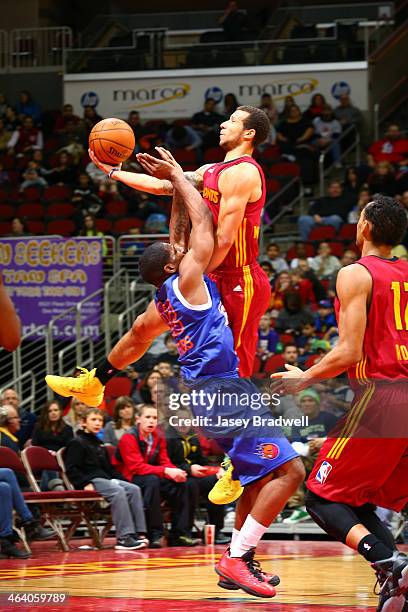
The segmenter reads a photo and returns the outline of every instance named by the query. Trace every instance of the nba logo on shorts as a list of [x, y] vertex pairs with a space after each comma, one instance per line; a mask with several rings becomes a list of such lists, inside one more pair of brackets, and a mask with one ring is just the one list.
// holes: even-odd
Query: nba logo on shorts
[[326, 461], [324, 461], [321, 465], [318, 472], [317, 473], [315, 478], [319, 483], [324, 484], [328, 476], [332, 469], [332, 465]]

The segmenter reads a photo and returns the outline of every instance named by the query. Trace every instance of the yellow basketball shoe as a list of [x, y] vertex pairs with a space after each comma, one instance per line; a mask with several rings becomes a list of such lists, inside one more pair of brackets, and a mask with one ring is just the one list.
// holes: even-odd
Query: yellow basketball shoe
[[208, 498], [213, 504], [222, 505], [231, 503], [240, 497], [244, 489], [241, 485], [239, 480], [232, 480], [232, 473], [234, 468], [232, 464], [230, 464], [225, 474], [217, 482], [209, 493]]
[[45, 378], [47, 385], [56, 393], [64, 397], [68, 397], [72, 396], [78, 399], [85, 404], [91, 407], [97, 407], [102, 403], [104, 394], [104, 387], [97, 377], [95, 378], [96, 368], [90, 371], [84, 368], [77, 368], [81, 370], [80, 377], [64, 377], [52, 375], [47, 375]]

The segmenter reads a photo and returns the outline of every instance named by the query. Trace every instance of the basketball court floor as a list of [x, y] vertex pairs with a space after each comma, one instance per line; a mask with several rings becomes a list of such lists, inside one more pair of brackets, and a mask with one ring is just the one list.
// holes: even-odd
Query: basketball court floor
[[[73, 552], [64, 553], [57, 550], [54, 542], [33, 543], [33, 558], [26, 560], [0, 560], [0, 610], [14, 609], [35, 611], [54, 610], [129, 612], [258, 612], [265, 610], [288, 612], [348, 612], [354, 610], [376, 610], [377, 598], [373, 592], [375, 577], [368, 563], [339, 543], [295, 541], [261, 541], [257, 556], [266, 570], [280, 575], [281, 581], [276, 598], [267, 600], [252, 597], [241, 591], [227, 591], [217, 587], [217, 577], [213, 569], [214, 563], [223, 551], [224, 547], [167, 548], [151, 551], [114, 551], [114, 540], [106, 540], [107, 549], [99, 550], [79, 550], [78, 546], [84, 542], [73, 541]], [[8, 607], [4, 592], [65, 593], [67, 598], [63, 605], [49, 605], [21, 604]]]

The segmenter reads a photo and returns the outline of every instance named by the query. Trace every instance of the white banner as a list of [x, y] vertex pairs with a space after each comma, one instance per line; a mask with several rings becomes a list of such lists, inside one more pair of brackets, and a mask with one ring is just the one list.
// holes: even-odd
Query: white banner
[[[340, 93], [349, 93], [354, 104], [363, 111], [368, 110], [368, 71], [366, 62], [352, 62], [348, 63], [279, 66], [260, 66], [237, 68], [184, 70], [64, 75], [64, 102], [73, 104], [76, 113], [82, 115], [81, 107], [87, 104], [97, 106], [98, 113], [105, 117], [126, 118], [131, 110], [139, 110], [142, 120], [187, 118], [202, 109], [205, 97], [214, 97], [219, 103], [227, 93], [234, 93], [241, 104], [259, 105], [262, 93], [270, 93], [280, 108], [286, 95], [292, 95], [303, 111], [309, 104], [312, 94], [318, 92], [324, 95], [329, 104], [337, 106]], [[218, 109], [222, 113], [222, 103]]]

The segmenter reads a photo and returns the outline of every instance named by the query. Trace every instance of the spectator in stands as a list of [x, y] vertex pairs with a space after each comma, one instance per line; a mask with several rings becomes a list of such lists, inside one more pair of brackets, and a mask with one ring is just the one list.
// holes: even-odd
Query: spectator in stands
[[131, 399], [133, 404], [138, 404], [143, 403], [143, 401], [139, 391], [140, 381], [141, 381], [139, 372], [136, 370], [135, 366], [131, 365], [126, 368], [125, 373], [126, 371], [126, 377], [130, 379], [131, 383], [131, 387], [129, 393]]
[[342, 130], [340, 122], [334, 118], [332, 107], [329, 105], [325, 105], [319, 115], [313, 119], [313, 125], [316, 137], [315, 144], [317, 144], [320, 149], [324, 150], [330, 148], [330, 152], [336, 169], [341, 167], [341, 147], [338, 140]]
[[162, 362], [164, 361], [174, 366], [178, 361], [178, 351], [176, 343], [172, 337], [171, 333], [166, 334], [164, 342], [167, 350], [163, 353], [158, 356], [158, 362]]
[[289, 95], [287, 95], [286, 97], [285, 95], [283, 106], [281, 111], [279, 115], [279, 118], [281, 121], [286, 120], [289, 115], [289, 112], [292, 106], [295, 105], [295, 101], [293, 96]]
[[54, 128], [54, 134], [61, 135], [66, 134], [67, 130], [67, 124], [70, 122], [78, 127], [80, 122], [80, 118], [74, 114], [72, 104], [66, 103], [63, 107], [62, 114], [57, 117], [55, 121]]
[[155, 371], [158, 371], [161, 375], [163, 379], [170, 378], [174, 377], [174, 372], [171, 364], [168, 362], [162, 359], [160, 359], [157, 363], [154, 368]]
[[165, 214], [162, 212], [160, 213], [154, 213], [150, 214], [146, 220], [145, 224], [143, 228], [143, 234], [167, 234], [169, 230], [167, 224], [167, 219]]
[[140, 409], [137, 419], [137, 425], [132, 432], [123, 435], [118, 446], [120, 461], [118, 467], [126, 478], [139, 486], [142, 490], [147, 519], [149, 541], [152, 548], [160, 548], [163, 531], [163, 520], [160, 504], [161, 495], [170, 504], [172, 512], [172, 532], [170, 538], [170, 544], [184, 546], [190, 546], [197, 543], [190, 538], [189, 518], [191, 514], [186, 483], [187, 475], [185, 471], [178, 468], [171, 462], [168, 456], [165, 438], [157, 433], [158, 412], [154, 406], [143, 405]]
[[289, 269], [287, 263], [280, 253], [280, 248], [277, 243], [273, 242], [268, 244], [266, 251], [266, 255], [259, 259], [260, 263], [266, 262], [270, 263], [274, 270], [276, 274], [280, 274], [280, 273]]
[[307, 323], [302, 327], [301, 334], [296, 338], [296, 342], [299, 352], [299, 356], [303, 356], [311, 342], [319, 339], [316, 333], [316, 326], [312, 323]]
[[72, 164], [69, 156], [66, 151], [60, 151], [58, 158], [58, 165], [54, 167], [47, 171], [47, 179], [50, 184], [58, 184], [63, 185], [65, 184], [70, 186], [75, 184], [76, 178], [77, 173], [75, 168]]
[[73, 121], [67, 121], [65, 131], [59, 138], [59, 144], [60, 148], [58, 152], [66, 151], [71, 156], [73, 163], [76, 166], [81, 163], [83, 155], [85, 151], [83, 144], [86, 140], [86, 146], [88, 146], [87, 142], [87, 138], [85, 138], [80, 126], [76, 125]]
[[330, 279], [338, 270], [341, 266], [340, 262], [337, 257], [331, 254], [331, 250], [330, 246], [328, 242], [323, 242], [319, 244], [318, 250], [318, 254], [313, 259], [312, 268], [315, 272], [318, 279]]
[[292, 285], [290, 276], [287, 271], [282, 272], [276, 277], [272, 291], [270, 304], [271, 314], [274, 317], [278, 316], [279, 312], [284, 306], [284, 297], [286, 293], [290, 290]]
[[129, 112], [127, 122], [133, 130], [135, 137], [136, 147], [140, 140], [145, 133], [145, 131], [140, 121], [140, 115], [138, 111], [133, 110]]
[[[352, 249], [346, 249], [343, 254], [342, 258], [340, 260], [341, 265], [340, 269], [351, 264], [356, 262], [357, 258], [357, 254]], [[328, 295], [330, 298], [334, 298], [336, 294], [336, 286], [337, 280], [338, 270], [331, 278], [329, 282], [328, 291]]]
[[34, 102], [30, 93], [26, 90], [22, 90], [19, 95], [19, 100], [15, 107], [17, 113], [21, 119], [28, 116], [28, 117], [32, 118], [33, 123], [39, 123], [41, 119], [41, 110], [38, 104]]
[[260, 265], [263, 270], [266, 274], [269, 280], [272, 289], [274, 283], [275, 273], [275, 272], [271, 264], [267, 261], [263, 261]]
[[301, 174], [303, 182], [309, 185], [315, 182], [316, 168], [315, 150], [312, 143], [314, 132], [313, 126], [310, 120], [302, 116], [299, 106], [293, 104], [289, 109], [287, 118], [280, 122], [277, 127], [277, 141], [284, 157], [291, 161], [297, 161], [301, 168]]
[[224, 97], [224, 116], [228, 118], [233, 114], [240, 104], [238, 101], [236, 96], [232, 93], [227, 93]]
[[1, 401], [2, 405], [11, 405], [16, 410], [19, 417], [19, 424], [17, 437], [21, 448], [23, 448], [27, 441], [31, 438], [34, 427], [37, 421], [37, 416], [28, 410], [20, 407], [20, 398], [14, 388], [6, 388], [1, 395]]
[[10, 141], [11, 133], [6, 129], [4, 120], [1, 116], [0, 119], [0, 153], [1, 153], [5, 152], [8, 146], [8, 142]]
[[359, 170], [356, 166], [349, 166], [346, 170], [345, 178], [343, 184], [343, 189], [345, 194], [350, 194], [350, 196], [357, 197], [360, 190], [361, 190], [364, 180]]
[[121, 396], [116, 399], [113, 414], [113, 420], [107, 423], [104, 429], [104, 442], [117, 446], [122, 436], [133, 428], [135, 424], [135, 416], [136, 408], [131, 398], [127, 396]]
[[329, 299], [319, 301], [317, 315], [315, 321], [315, 325], [316, 331], [320, 334], [325, 334], [333, 327], [337, 327], [337, 323], [334, 311], [334, 307], [332, 302]]
[[132, 550], [144, 548], [149, 544], [145, 537], [146, 531], [146, 525], [141, 492], [139, 487], [126, 481], [122, 476], [112, 465], [103, 443], [97, 436], [103, 426], [103, 414], [98, 408], [90, 408], [83, 414], [83, 428], [67, 446], [64, 457], [67, 474], [75, 488], [99, 492], [109, 503], [111, 510], [113, 523], [116, 529], [117, 544], [114, 549], [125, 550]]
[[264, 93], [261, 97], [260, 104], [259, 108], [264, 111], [267, 115], [271, 124], [271, 125], [275, 126], [277, 123], [279, 118], [279, 114], [276, 106], [270, 93]]
[[271, 328], [271, 318], [269, 314], [265, 313], [260, 320], [258, 332], [258, 341], [256, 350], [256, 354], [262, 361], [266, 361], [271, 355], [275, 354], [279, 340], [279, 335], [275, 330]]
[[[300, 274], [302, 279], [310, 280], [312, 287], [315, 298], [315, 302], [328, 297], [324, 286], [317, 277], [313, 269], [309, 263], [309, 259], [313, 260], [313, 258], [306, 258], [304, 259], [299, 259], [299, 262], [297, 270]], [[300, 291], [300, 292], [302, 296], [302, 292]]]
[[278, 333], [295, 334], [300, 332], [304, 324], [308, 322], [313, 323], [314, 321], [313, 315], [303, 306], [300, 294], [298, 292], [290, 291], [284, 295], [284, 308], [280, 311], [276, 321], [275, 328]]
[[147, 373], [142, 383], [140, 388], [140, 392], [143, 402], [147, 404], [152, 404], [152, 389], [153, 389], [162, 383], [162, 377], [160, 373], [156, 370], [152, 370]]
[[[297, 346], [295, 342], [289, 342], [285, 344], [282, 352], [282, 356], [284, 359], [285, 364], [293, 366], [299, 367], [299, 351]], [[282, 366], [275, 371], [286, 371], [286, 367]]]
[[216, 112], [216, 100], [210, 97], [205, 100], [203, 110], [194, 114], [192, 118], [192, 127], [201, 135], [204, 149], [218, 146], [220, 125], [225, 119], [223, 116]]
[[22, 156], [25, 154], [30, 153], [37, 149], [43, 149], [43, 135], [41, 130], [34, 126], [32, 117], [26, 115], [22, 122], [22, 126], [17, 128], [12, 134], [8, 144], [8, 154]]
[[[299, 393], [298, 398], [300, 409], [304, 416], [308, 417], [308, 422], [303, 426], [292, 426], [290, 432], [286, 432], [295, 449], [302, 457], [307, 473], [309, 473], [312, 469], [318, 453], [329, 433], [333, 429], [338, 419], [332, 414], [320, 410], [320, 395], [312, 387]], [[288, 518], [283, 521], [286, 524], [295, 524], [302, 521], [309, 520], [309, 516], [304, 505], [304, 499], [305, 487], [303, 483], [296, 492], [290, 499], [288, 503], [289, 507], [293, 508], [293, 512]]]
[[15, 111], [12, 107], [8, 106], [6, 111], [5, 118], [5, 124], [6, 130], [12, 133], [16, 130], [21, 126], [21, 123], [17, 116], [17, 115]]
[[29, 168], [23, 173], [23, 182], [21, 183], [19, 191], [21, 192], [28, 188], [33, 187], [37, 187], [41, 191], [47, 187], [48, 185], [47, 181], [42, 177], [40, 176], [35, 168]]
[[103, 206], [102, 200], [97, 195], [89, 177], [85, 172], [80, 172], [78, 183], [73, 192], [72, 202], [76, 207], [77, 211], [74, 217], [78, 228], [82, 227], [82, 223], [85, 216], [91, 214], [95, 216], [99, 216], [102, 214]]
[[[186, 408], [177, 411], [175, 422], [173, 426], [169, 425], [166, 431], [166, 442], [169, 459], [176, 467], [187, 473], [187, 487], [190, 500], [189, 506], [190, 511], [199, 506], [201, 495], [204, 498], [208, 515], [208, 523], [215, 525], [215, 544], [227, 544], [230, 540], [221, 533], [224, 523], [224, 507], [213, 503], [208, 500], [208, 494], [217, 482], [217, 475], [207, 475], [208, 460], [203, 454], [198, 436], [189, 423], [191, 423], [192, 415]], [[194, 523], [194, 513], [189, 516], [189, 526], [191, 530]], [[224, 470], [220, 467], [218, 473], [220, 477], [224, 474]]]
[[27, 236], [29, 233], [26, 219], [22, 217], [14, 217], [11, 221], [11, 231], [9, 235], [11, 237]]
[[[316, 303], [316, 296], [314, 290], [312, 281], [308, 278], [307, 278], [305, 273], [300, 267], [290, 271], [291, 281], [292, 290], [298, 292], [300, 296], [303, 305], [314, 306]], [[307, 261], [306, 263], [307, 269], [309, 274], [314, 271], [308, 269]], [[315, 278], [315, 281], [319, 282], [318, 279]]]
[[295, 269], [299, 268], [299, 260], [302, 259], [302, 260], [306, 259], [310, 267], [313, 258], [307, 256], [307, 248], [305, 242], [298, 242], [294, 245], [295, 249], [295, 257], [291, 260], [290, 264], [290, 268]]
[[19, 414], [17, 409], [10, 404], [2, 403], [0, 410], [0, 446], [7, 447], [19, 454], [20, 452], [20, 447], [19, 440], [17, 436], [21, 427]]
[[376, 163], [374, 171], [370, 176], [368, 180], [368, 185], [371, 193], [381, 193], [393, 197], [396, 192], [396, 186], [394, 169], [390, 162], [385, 161], [381, 161]]
[[360, 190], [358, 196], [357, 201], [355, 205], [348, 214], [347, 219], [348, 223], [356, 224], [359, 220], [360, 214], [365, 205], [369, 203], [371, 199], [370, 189], [364, 188]]
[[246, 25], [246, 16], [244, 12], [239, 9], [238, 4], [236, 0], [229, 0], [224, 11], [224, 13], [218, 20], [219, 25], [223, 28], [226, 41], [237, 41], [242, 40], [242, 35]]
[[333, 180], [329, 183], [328, 190], [328, 195], [317, 199], [311, 204], [308, 215], [301, 215], [298, 220], [298, 228], [302, 240], [307, 241], [311, 230], [318, 225], [328, 225], [334, 227], [337, 232], [343, 223], [347, 218], [348, 213], [351, 207], [350, 199], [347, 195], [343, 194], [343, 189], [341, 184], [338, 180]]
[[399, 124], [391, 124], [388, 128], [384, 139], [374, 142], [369, 149], [368, 163], [372, 166], [378, 162], [385, 161], [395, 165], [400, 163], [408, 158], [408, 139], [402, 137]]
[[63, 418], [64, 422], [72, 428], [75, 435], [81, 428], [82, 426], [82, 418], [89, 406], [79, 400], [73, 397], [71, 401], [70, 407], [67, 413]]
[[349, 95], [345, 94], [341, 94], [339, 98], [339, 104], [334, 111], [334, 117], [339, 121], [342, 126], [343, 130], [345, 130], [352, 125], [356, 127], [357, 130], [360, 130], [362, 126], [362, 114], [360, 110], [352, 104]]
[[[95, 216], [92, 214], [86, 214], [83, 219], [83, 225], [79, 233], [79, 236], [83, 236], [104, 237], [104, 232], [97, 230]], [[105, 239], [102, 242], [102, 252], [103, 256], [106, 256], [108, 252], [108, 248]]]
[[185, 149], [189, 151], [199, 149], [202, 143], [202, 138], [191, 126], [185, 125], [179, 125], [177, 124], [170, 128], [166, 135], [165, 144], [171, 150], [179, 148]]
[[321, 117], [325, 111], [325, 107], [327, 107], [327, 103], [325, 98], [321, 93], [317, 93], [312, 96], [310, 104], [303, 114], [303, 117], [309, 121], [313, 122], [317, 118]]
[[84, 110], [82, 122], [82, 127], [85, 132], [87, 139], [92, 129], [97, 123], [103, 119], [97, 112], [95, 107], [89, 105], [84, 107]]
[[34, 428], [31, 443], [35, 446], [39, 446], [47, 449], [56, 452], [61, 448], [65, 447], [73, 437], [73, 428], [65, 422], [63, 418], [63, 412], [62, 407], [58, 401], [53, 400], [46, 403], [41, 412], [39, 420]]

